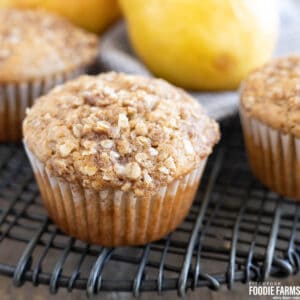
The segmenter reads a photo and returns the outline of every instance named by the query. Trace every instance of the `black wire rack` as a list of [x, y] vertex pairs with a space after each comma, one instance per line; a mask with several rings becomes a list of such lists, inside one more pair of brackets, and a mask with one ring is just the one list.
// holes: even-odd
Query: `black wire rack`
[[40, 284], [48, 285], [51, 293], [56, 293], [59, 288], [76, 289], [85, 289], [89, 296], [105, 291], [129, 291], [135, 296], [144, 291], [156, 291], [160, 293], [167, 290], [177, 290], [182, 297], [187, 290], [205, 286], [217, 291], [223, 283], [230, 289], [235, 282], [262, 281], [270, 277], [286, 277], [299, 272], [300, 262], [300, 226], [299, 219], [300, 205], [282, 198], [262, 186], [251, 174], [247, 162], [238, 117], [226, 121], [222, 126], [223, 139], [209, 160], [199, 191], [189, 214], [177, 230], [159, 241], [139, 247], [107, 248], [86, 244], [64, 234], [49, 220], [43, 207], [34, 177], [21, 145], [12, 145], [4, 144], [0, 146], [0, 274], [11, 277], [15, 286], [21, 286], [24, 282], [29, 281], [36, 286]]

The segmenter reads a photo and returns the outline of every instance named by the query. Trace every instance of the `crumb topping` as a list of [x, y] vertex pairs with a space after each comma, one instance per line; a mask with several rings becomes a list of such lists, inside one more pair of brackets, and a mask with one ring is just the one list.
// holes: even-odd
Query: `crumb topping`
[[23, 10], [11, 8], [0, 9], [0, 67], [1, 71], [0, 76], [0, 82], [34, 79], [38, 77], [48, 76], [91, 64], [96, 59], [98, 44], [98, 37], [79, 28], [73, 25], [61, 17], [41, 10]]
[[276, 59], [251, 73], [242, 85], [241, 94], [241, 103], [246, 112], [261, 121], [276, 129], [278, 129], [286, 133], [291, 133], [300, 138], [300, 56], [290, 56]]
[[138, 195], [155, 190], [158, 186], [162, 186], [196, 168], [202, 160], [210, 154], [214, 145], [219, 139], [219, 129], [217, 123], [208, 117], [198, 103], [182, 90], [174, 87], [162, 80], [110, 72], [96, 76], [83, 76], [56, 88], [46, 96], [41, 97], [29, 111], [23, 125], [25, 142], [29, 148], [47, 168], [57, 176], [61, 176], [70, 182], [79, 182], [84, 186], [99, 190], [108, 187], [118, 187], [125, 191], [133, 191]]

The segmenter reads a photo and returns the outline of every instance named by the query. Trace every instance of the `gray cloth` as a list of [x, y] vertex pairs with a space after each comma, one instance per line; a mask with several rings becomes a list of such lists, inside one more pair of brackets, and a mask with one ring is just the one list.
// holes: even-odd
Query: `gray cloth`
[[[120, 22], [108, 31], [102, 38], [100, 53], [100, 59], [102, 66], [105, 70], [112, 70], [136, 74], [141, 74], [151, 76], [151, 74], [142, 62], [138, 60], [131, 47], [127, 36], [125, 23]], [[300, 0], [286, 0], [280, 2], [281, 21], [280, 34], [277, 48], [275, 52], [275, 56], [293, 53], [300, 51]], [[238, 93], [235, 91], [230, 91], [226, 92], [202, 92], [190, 93], [199, 100], [211, 116], [219, 120], [234, 114], [237, 110], [238, 102]]]

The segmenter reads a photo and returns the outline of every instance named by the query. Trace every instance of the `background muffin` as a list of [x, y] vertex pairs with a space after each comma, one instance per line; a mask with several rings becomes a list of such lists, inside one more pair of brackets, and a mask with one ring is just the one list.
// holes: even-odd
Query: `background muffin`
[[62, 230], [82, 240], [108, 246], [135, 244], [142, 244], [162, 237], [176, 227], [186, 215], [193, 200], [206, 159], [219, 138], [219, 132], [217, 124], [203, 113], [202, 108], [196, 101], [181, 90], [173, 87], [164, 81], [123, 74], [109, 73], [94, 77], [85, 76], [54, 89], [50, 94], [39, 99], [29, 112], [24, 122], [24, 130], [25, 144], [41, 190], [46, 207], [51, 217]]
[[241, 90], [241, 95], [240, 112], [248, 155], [253, 172], [264, 184], [280, 194], [300, 200], [300, 86], [300, 57], [296, 56], [277, 59], [269, 63], [253, 72], [244, 83]]
[[94, 63], [97, 55], [98, 41], [97, 36], [86, 32], [72, 25], [60, 17], [41, 11], [9, 9], [1, 9], [0, 14], [0, 92], [0, 141], [6, 141], [17, 140], [21, 138], [21, 123], [25, 115], [25, 108], [31, 105], [36, 97], [46, 92], [57, 84], [84, 72], [87, 67]]

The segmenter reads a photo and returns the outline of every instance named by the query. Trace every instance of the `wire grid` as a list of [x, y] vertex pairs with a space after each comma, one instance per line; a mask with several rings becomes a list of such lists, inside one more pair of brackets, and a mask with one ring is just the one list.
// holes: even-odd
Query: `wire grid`
[[12, 277], [15, 286], [20, 286], [26, 281], [30, 281], [33, 285], [48, 284], [51, 293], [56, 293], [61, 286], [71, 291], [75, 289], [85, 289], [89, 296], [105, 291], [127, 291], [136, 296], [145, 291], [155, 291], [160, 292], [177, 289], [180, 296], [184, 296], [187, 290], [205, 286], [216, 290], [224, 283], [230, 289], [235, 282], [260, 281], [265, 280], [270, 276], [277, 277], [288, 276], [298, 272], [300, 264], [300, 226], [298, 219], [300, 206], [269, 191], [253, 178], [247, 164], [239, 121], [236, 116], [222, 124], [223, 139], [209, 161], [201, 185], [189, 214], [177, 230], [159, 241], [139, 247], [107, 248], [86, 244], [64, 234], [49, 220], [43, 207], [34, 177], [21, 145], [1, 145], [0, 150], [0, 274]]

